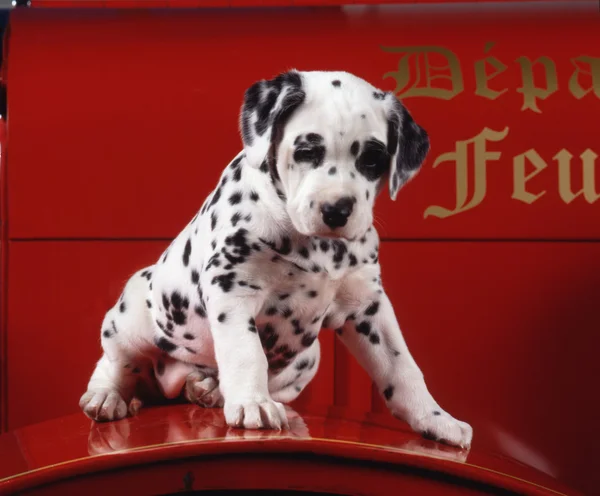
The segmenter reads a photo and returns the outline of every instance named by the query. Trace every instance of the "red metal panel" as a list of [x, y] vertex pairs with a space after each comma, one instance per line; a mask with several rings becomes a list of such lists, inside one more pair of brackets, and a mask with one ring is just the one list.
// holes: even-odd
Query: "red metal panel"
[[[454, 91], [430, 90], [434, 97], [404, 97], [405, 102], [431, 134], [432, 152], [420, 176], [402, 192], [396, 205], [383, 196], [376, 211], [384, 235], [390, 238], [599, 238], [600, 226], [595, 220], [598, 186], [591, 179], [596, 152], [595, 117], [600, 111], [600, 81], [591, 77], [600, 61], [597, 17], [590, 12], [535, 11], [483, 9], [479, 12], [446, 8], [437, 15], [435, 10], [348, 11], [321, 9], [290, 11], [275, 10], [170, 12], [51, 12], [35, 10], [14, 12], [8, 78], [11, 118], [10, 237], [173, 237], [198, 208], [222, 168], [240, 148], [237, 115], [245, 88], [255, 81], [294, 66], [303, 69], [347, 69], [387, 89], [406, 95], [416, 79], [415, 59], [421, 64], [421, 86], [425, 77], [425, 51], [431, 67], [447, 65], [446, 77], [454, 71]], [[457, 145], [478, 136], [481, 145], [487, 137], [488, 163], [484, 163], [481, 148], [475, 161], [472, 143], [467, 147], [457, 179], [464, 182], [464, 211], [444, 217], [457, 204], [456, 159], [448, 155]], [[581, 189], [582, 160], [587, 161], [587, 196], [572, 197]], [[448, 79], [432, 79], [431, 86], [452, 85]], [[419, 53], [407, 58], [394, 50], [414, 50]], [[473, 182], [475, 170], [480, 179], [485, 168], [487, 182]], [[42, 82], [30, 74], [53, 74]], [[531, 81], [527, 77], [529, 64], [536, 62]], [[488, 75], [489, 90], [484, 87], [484, 69]], [[164, 198], [178, 198], [165, 205]], [[550, 76], [544, 78], [544, 63]]]
[[334, 373], [335, 387], [335, 405], [358, 410], [370, 410], [371, 405], [372, 387], [372, 381], [368, 375], [358, 364], [355, 359], [347, 350], [341, 341], [336, 338], [335, 349], [335, 369]]

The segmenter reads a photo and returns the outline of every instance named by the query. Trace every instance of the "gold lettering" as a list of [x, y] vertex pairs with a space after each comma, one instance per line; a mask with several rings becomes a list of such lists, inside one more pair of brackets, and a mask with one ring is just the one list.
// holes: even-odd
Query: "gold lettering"
[[[488, 141], [501, 142], [508, 134], [510, 128], [506, 127], [503, 131], [498, 132], [487, 128], [470, 140], [456, 142], [456, 148], [454, 152], [450, 152], [440, 155], [433, 164], [434, 168], [444, 162], [454, 162], [456, 174], [456, 206], [453, 210], [438, 206], [429, 206], [424, 213], [424, 218], [431, 216], [445, 218], [471, 209], [480, 204], [486, 194], [486, 170], [487, 162], [491, 160], [499, 160], [501, 152], [490, 152], [485, 148]], [[470, 143], [474, 143], [474, 189], [472, 198], [467, 204], [468, 182], [468, 164], [467, 151]]]
[[[541, 112], [537, 105], [537, 99], [544, 100], [557, 91], [558, 87], [556, 68], [553, 60], [545, 56], [540, 57], [532, 62], [529, 58], [523, 56], [515, 59], [521, 66], [522, 86], [516, 90], [524, 95], [524, 102], [521, 111], [529, 109], [541, 114]], [[546, 84], [545, 88], [535, 86], [534, 67], [537, 64], [541, 64], [544, 69], [544, 76]]]
[[[528, 204], [533, 203], [547, 192], [543, 191], [536, 195], [526, 190], [526, 183], [540, 172], [547, 167], [546, 163], [540, 156], [536, 150], [530, 149], [524, 153], [514, 157], [513, 162], [513, 193], [512, 198], [516, 199]], [[526, 160], [534, 166], [535, 170], [526, 175]]]
[[[569, 81], [569, 89], [575, 98], [581, 99], [588, 94], [593, 91], [596, 97], [600, 98], [600, 58], [585, 56], [581, 56], [571, 59], [571, 63], [576, 68]], [[583, 87], [579, 77], [582, 75], [589, 76], [591, 81], [587, 88]], [[588, 64], [587, 70], [578, 63]]]
[[[492, 100], [496, 99], [507, 91], [509, 91], [506, 88], [500, 91], [493, 90], [489, 87], [488, 82], [506, 70], [508, 67], [496, 58], [491, 56], [484, 59], [479, 60], [475, 62], [475, 71], [476, 87], [475, 94]], [[495, 43], [489, 41], [485, 46], [484, 53], [488, 53]], [[486, 62], [496, 70], [488, 75], [486, 69]]]
[[[385, 52], [405, 54], [399, 60], [397, 71], [385, 73], [383, 79], [390, 77], [396, 81], [396, 87], [394, 91], [399, 98], [405, 98], [419, 96], [449, 100], [464, 91], [464, 83], [460, 63], [455, 54], [446, 48], [433, 46], [417, 46], [413, 47], [380, 47]], [[430, 57], [437, 55], [445, 59], [447, 65], [440, 65], [436, 66], [431, 63]], [[449, 81], [450, 88], [435, 86], [431, 83], [437, 80]], [[413, 61], [414, 77], [411, 77], [411, 60]]]
[[573, 156], [567, 149], [563, 149], [552, 158], [558, 161], [559, 181], [559, 193], [564, 202], [568, 204], [578, 197], [582, 195], [589, 204], [594, 203], [600, 196], [596, 191], [595, 178], [595, 162], [598, 155], [590, 149], [586, 149], [580, 156], [582, 161], [583, 175], [583, 185], [580, 191], [573, 193], [571, 183], [571, 161]]

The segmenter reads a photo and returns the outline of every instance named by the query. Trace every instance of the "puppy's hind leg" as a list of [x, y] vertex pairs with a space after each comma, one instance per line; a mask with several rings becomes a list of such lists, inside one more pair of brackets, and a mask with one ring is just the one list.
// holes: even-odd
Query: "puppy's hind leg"
[[146, 302], [148, 280], [136, 274], [129, 280], [119, 301], [106, 315], [101, 330], [101, 340], [104, 353], [97, 363], [88, 385], [87, 390], [80, 399], [79, 405], [87, 416], [96, 421], [107, 421], [123, 419], [128, 413], [135, 414], [141, 405], [141, 401], [135, 397], [136, 387], [142, 381], [147, 381], [152, 364], [150, 360], [144, 357], [140, 351], [144, 346], [146, 330], [151, 332], [151, 319]]

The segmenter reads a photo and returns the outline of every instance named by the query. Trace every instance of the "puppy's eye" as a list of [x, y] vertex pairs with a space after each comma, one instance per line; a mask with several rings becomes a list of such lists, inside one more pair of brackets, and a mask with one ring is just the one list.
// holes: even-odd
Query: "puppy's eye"
[[294, 160], [298, 163], [309, 163], [315, 168], [319, 167], [322, 163], [324, 159], [326, 150], [324, 146], [320, 145], [314, 145], [316, 146], [308, 147], [302, 146], [296, 149], [293, 156]]
[[356, 163], [357, 170], [369, 180], [375, 180], [382, 176], [389, 164], [390, 160], [390, 155], [383, 150], [370, 149], [360, 155]]

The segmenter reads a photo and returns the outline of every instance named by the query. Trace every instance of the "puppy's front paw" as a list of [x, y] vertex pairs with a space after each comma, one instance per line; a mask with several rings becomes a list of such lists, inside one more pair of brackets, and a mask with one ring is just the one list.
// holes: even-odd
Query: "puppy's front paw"
[[[90, 419], [100, 422], [107, 421], [119, 420], [127, 416], [128, 412], [128, 406], [119, 393], [120, 392], [110, 389], [99, 389], [95, 390], [89, 390], [80, 398], [79, 406]], [[131, 406], [131, 413], [135, 414], [139, 408], [138, 400], [133, 399]]]
[[410, 423], [411, 427], [417, 432], [427, 439], [462, 448], [470, 448], [473, 434], [473, 430], [470, 425], [454, 418], [442, 409], [437, 409], [428, 414], [424, 417]]
[[232, 427], [237, 427], [249, 429], [273, 429], [280, 430], [283, 428], [289, 429], [289, 425], [285, 409], [283, 404], [276, 402], [269, 398], [254, 398], [253, 400], [240, 402], [232, 401], [225, 401], [224, 413], [227, 424]]

